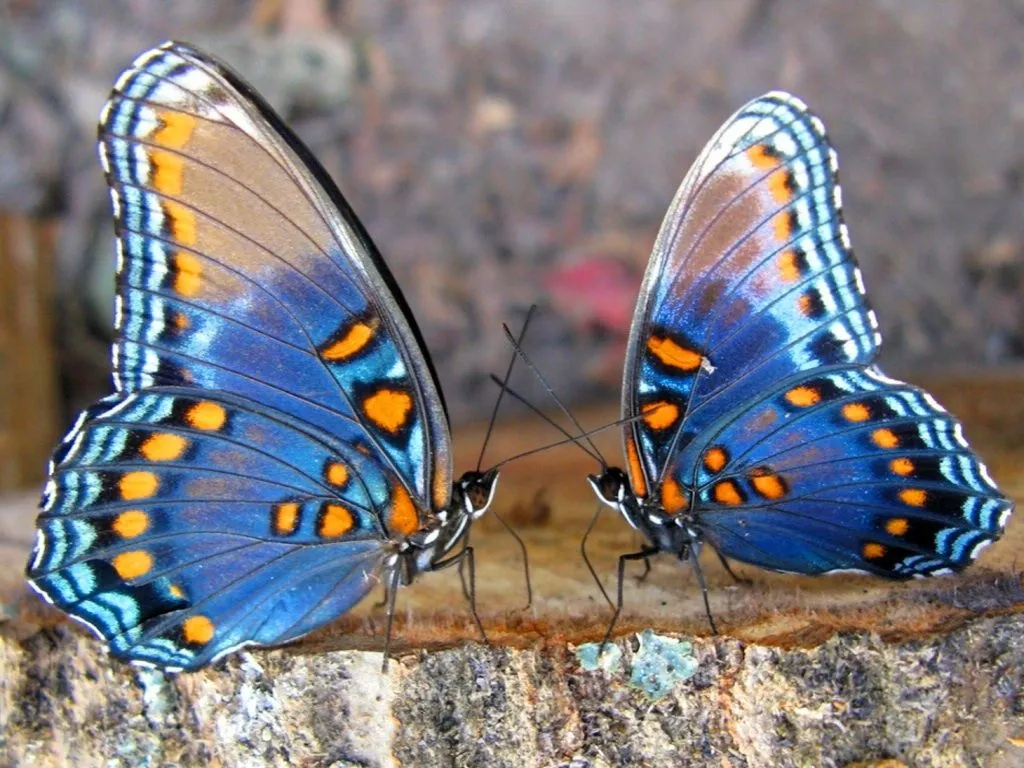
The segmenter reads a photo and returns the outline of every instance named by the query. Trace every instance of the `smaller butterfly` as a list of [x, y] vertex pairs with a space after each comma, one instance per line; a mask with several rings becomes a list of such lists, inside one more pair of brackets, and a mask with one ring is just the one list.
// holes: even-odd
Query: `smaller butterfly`
[[99, 152], [112, 196], [118, 242], [113, 371], [116, 393], [86, 409], [54, 452], [26, 576], [41, 596], [103, 637], [116, 657], [171, 670], [197, 669], [245, 645], [273, 646], [295, 640], [346, 612], [380, 582], [389, 590], [389, 641], [395, 592], [420, 573], [459, 563], [468, 565], [473, 616], [473, 550], [468, 544], [469, 526], [489, 509], [498, 479], [497, 469], [469, 471], [453, 483], [449, 424], [437, 377], [409, 308], [368, 235], [322, 167], [256, 92], [226, 66], [185, 44], [169, 43], [141, 55], [119, 79], [101, 116]]
[[622, 576], [625, 563], [666, 551], [695, 566], [710, 623], [714, 626], [697, 555], [706, 542], [720, 555], [767, 569], [806, 575], [853, 571], [897, 579], [945, 574], [963, 569], [1002, 534], [1013, 508], [965, 441], [960, 423], [922, 389], [887, 377], [875, 364], [881, 339], [843, 221], [836, 157], [821, 121], [791, 94], [772, 92], [750, 102], [726, 121], [702, 152], [681, 185], [666, 215], [644, 278], [629, 337], [622, 395], [627, 472], [613, 466], [587, 478], [600, 500], [618, 511], [646, 539], [641, 551], [620, 556], [618, 597], [609, 637], [622, 606]]

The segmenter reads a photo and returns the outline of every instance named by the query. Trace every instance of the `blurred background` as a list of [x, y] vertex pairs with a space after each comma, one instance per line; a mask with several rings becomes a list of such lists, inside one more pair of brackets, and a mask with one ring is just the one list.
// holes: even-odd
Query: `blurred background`
[[[885, 337], [883, 363], [896, 374], [968, 372], [1020, 363], [1024, 345], [1024, 1], [935, 2], [924, 0], [671, 2], [667, 0], [296, 0], [178, 0], [0, 0], [0, 491], [39, 482], [49, 449], [80, 407], [108, 391], [114, 249], [108, 198], [95, 151], [95, 123], [114, 78], [141, 51], [172, 37], [192, 42], [229, 63], [267, 98], [320, 158], [377, 242], [415, 312], [440, 374], [454, 422], [486, 418], [496, 393], [486, 374], [503, 368], [509, 352], [499, 326], [518, 323], [532, 302], [541, 306], [526, 349], [569, 403], [617, 402], [625, 341], [640, 279], [665, 208], [694, 157], [721, 122], [747, 100], [775, 87], [794, 91], [822, 116], [839, 151], [847, 221]], [[534, 400], [544, 400], [525, 376], [520, 387]]]

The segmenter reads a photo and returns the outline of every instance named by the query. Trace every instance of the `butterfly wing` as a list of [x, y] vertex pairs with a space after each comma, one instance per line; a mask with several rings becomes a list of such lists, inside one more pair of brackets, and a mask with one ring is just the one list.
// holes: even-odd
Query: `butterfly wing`
[[643, 415], [626, 429], [626, 449], [633, 486], [644, 496], [649, 488], [669, 515], [693, 508], [699, 533], [725, 555], [768, 568], [809, 574], [851, 568], [897, 578], [961, 569], [1001, 534], [1012, 508], [964, 440], [961, 425], [926, 392], [884, 376], [873, 363], [881, 341], [843, 221], [836, 158], [820, 120], [789, 94], [771, 93], [749, 103], [728, 120], [704, 150], [678, 191], [656, 244], [634, 320], [624, 396], [625, 416]]
[[370, 239], [322, 167], [257, 94], [227, 68], [186, 45], [171, 43], [142, 55], [119, 80], [100, 120], [100, 151], [113, 199], [119, 242], [114, 379], [117, 390], [129, 392], [156, 385], [193, 386], [239, 394], [337, 434], [354, 422], [363, 430], [365, 444], [393, 469], [421, 509], [444, 509], [451, 491], [450, 434], [437, 380], [405, 302]]
[[228, 395], [179, 387], [156, 387], [112, 396], [96, 404], [61, 444], [44, 495], [37, 541], [27, 575], [48, 599], [107, 638], [115, 655], [172, 668], [196, 668], [243, 644], [274, 645], [297, 637], [343, 613], [374, 586], [385, 552], [387, 514], [371, 490], [385, 483], [386, 468], [343, 436], [330, 436], [285, 414], [254, 409], [249, 402]]
[[[836, 158], [819, 119], [794, 97], [774, 91], [747, 104], [729, 119], [706, 146], [680, 186], [661, 228], [643, 283], [632, 326], [623, 385], [623, 416], [644, 415], [624, 429], [631, 480], [642, 494], [668, 476], [668, 463], [691, 439], [740, 402], [757, 397], [766, 385], [802, 370], [872, 361], [879, 341], [876, 318], [868, 306], [841, 213]], [[669, 511], [681, 508], [681, 496], [668, 488]]]
[[697, 520], [702, 534], [721, 554], [770, 569], [811, 574], [850, 569], [896, 578], [937, 574], [963, 569], [1003, 532], [1013, 504], [998, 491], [979, 458], [968, 448], [960, 423], [923, 390], [887, 377], [875, 367], [847, 366], [800, 374], [772, 386], [752, 407], [734, 411], [690, 444], [676, 465], [696, 490]]
[[172, 43], [144, 54], [120, 78], [100, 120], [100, 153], [112, 194], [118, 237], [114, 395], [86, 410], [55, 453], [27, 574], [47, 599], [103, 635], [118, 656], [172, 668], [196, 668], [240, 645], [285, 643], [339, 615], [370, 590], [394, 540], [419, 530], [425, 512], [447, 506], [451, 490], [450, 435], [437, 381], [401, 295], [365, 232], [321, 167], [259, 97], [229, 70], [187, 46]]

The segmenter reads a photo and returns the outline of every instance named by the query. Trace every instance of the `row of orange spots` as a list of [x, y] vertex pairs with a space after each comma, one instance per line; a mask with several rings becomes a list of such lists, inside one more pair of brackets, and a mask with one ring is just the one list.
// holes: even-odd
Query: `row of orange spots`
[[390, 433], [395, 433], [406, 424], [412, 405], [412, 399], [408, 392], [398, 389], [383, 387], [363, 400], [363, 408], [365, 415], [378, 427]]
[[182, 436], [171, 433], [158, 433], [152, 435], [144, 441], [140, 447], [140, 451], [143, 457], [150, 461], [172, 461], [182, 457], [188, 446], [188, 441]]
[[790, 249], [782, 252], [778, 258], [778, 267], [781, 277], [787, 282], [795, 282], [801, 278], [801, 272], [798, 254], [794, 251]]
[[407, 536], [417, 531], [419, 527], [419, 517], [414, 503], [403, 485], [399, 482], [395, 482], [392, 493], [390, 507], [388, 513], [388, 527], [391, 532]]
[[347, 483], [349, 479], [349, 469], [345, 464], [337, 461], [329, 461], [325, 467], [324, 476], [327, 483], [337, 488], [343, 488]]
[[756, 491], [762, 496], [771, 500], [775, 500], [785, 496], [787, 492], [787, 488], [786, 484], [780, 476], [771, 472], [768, 468], [755, 468], [751, 473], [751, 481]]
[[705, 454], [703, 459], [705, 468], [712, 473], [716, 473], [722, 470], [728, 462], [728, 453], [721, 447], [715, 446], [708, 449]]
[[153, 556], [145, 550], [135, 550], [118, 554], [113, 559], [112, 564], [120, 578], [127, 581], [141, 577], [150, 571], [153, 565]]
[[344, 361], [351, 358], [363, 350], [372, 339], [379, 324], [379, 319], [374, 317], [368, 322], [358, 322], [351, 325], [341, 337], [331, 343], [321, 351], [321, 356], [325, 359], [332, 362]]
[[173, 256], [174, 290], [185, 297], [194, 297], [199, 293], [201, 282], [201, 261], [194, 255], [184, 251], [179, 251]]
[[784, 397], [791, 405], [798, 407], [810, 407], [819, 403], [821, 399], [821, 392], [815, 387], [805, 385], [801, 385], [787, 391]]
[[163, 213], [169, 221], [169, 230], [176, 241], [182, 245], [191, 246], [196, 245], [198, 232], [196, 217], [193, 210], [174, 200], [163, 200], [162, 205]]
[[300, 505], [296, 502], [283, 502], [275, 505], [272, 512], [272, 520], [274, 532], [279, 535], [285, 536], [293, 534], [298, 528], [300, 521]]
[[700, 367], [703, 357], [700, 353], [686, 348], [666, 337], [652, 336], [647, 343], [647, 349], [665, 365], [690, 373]]
[[688, 506], [689, 501], [688, 494], [683, 490], [678, 482], [673, 477], [666, 477], [661, 488], [661, 499], [662, 507], [666, 513], [673, 515], [678, 513]]
[[115, 519], [112, 526], [115, 533], [122, 538], [134, 538], [143, 534], [148, 529], [150, 522], [148, 514], [141, 510], [126, 510], [118, 515]]
[[174, 149], [180, 149], [186, 146], [191, 137], [196, 125], [196, 117], [185, 113], [165, 111], [160, 113], [156, 116], [160, 123], [160, 127], [153, 133], [151, 139], [155, 144]]
[[222, 429], [227, 419], [227, 410], [219, 404], [209, 401], [200, 401], [191, 406], [185, 414], [185, 420], [193, 428], [205, 431], [218, 431]]
[[159, 487], [159, 479], [155, 473], [144, 471], [131, 471], [121, 476], [118, 485], [118, 489], [122, 499], [129, 500], [148, 498], [154, 495]]
[[149, 153], [149, 161], [152, 167], [151, 176], [151, 182], [156, 189], [163, 194], [175, 196], [181, 194], [183, 186], [183, 178], [184, 160], [181, 155], [159, 150], [155, 150]]
[[208, 643], [214, 637], [215, 627], [212, 621], [206, 616], [197, 614], [186, 619], [182, 626], [183, 634], [185, 641], [191, 644], [200, 645]]
[[641, 407], [641, 410], [644, 415], [643, 420], [651, 429], [658, 430], [664, 429], [674, 424], [677, 420], [679, 416], [679, 408], [674, 404], [667, 401], [660, 401], [649, 403]]
[[639, 456], [634, 436], [631, 433], [627, 435], [625, 442], [627, 463], [632, 487], [636, 494], [643, 497], [647, 495], [646, 481], [642, 465]]
[[841, 410], [843, 418], [851, 422], [861, 422], [866, 421], [871, 418], [871, 412], [867, 404], [854, 402], [845, 404]]
[[322, 538], [337, 538], [343, 536], [354, 527], [355, 522], [351, 512], [341, 504], [328, 503], [322, 507], [319, 520], [318, 533]]

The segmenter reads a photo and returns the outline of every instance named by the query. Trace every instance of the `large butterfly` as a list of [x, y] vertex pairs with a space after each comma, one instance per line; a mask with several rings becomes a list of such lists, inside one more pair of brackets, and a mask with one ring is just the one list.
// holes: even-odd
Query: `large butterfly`
[[1002, 533], [1013, 508], [964, 439], [960, 423], [923, 390], [888, 377], [874, 364], [881, 340], [843, 220], [836, 157], [821, 122], [796, 97], [774, 91], [748, 103], [726, 121], [699, 156], [670, 204], [645, 275], [629, 336], [622, 400], [627, 471], [611, 467], [588, 479], [601, 500], [614, 508], [647, 539], [642, 550], [619, 558], [619, 610], [623, 563], [665, 551], [693, 563], [708, 603], [696, 558], [702, 544], [709, 543], [720, 555], [776, 571], [815, 574], [851, 570], [892, 578], [938, 575], [965, 568]]
[[170, 43], [141, 55], [119, 79], [101, 116], [99, 151], [111, 192], [118, 236], [114, 393], [86, 410], [54, 452], [27, 575], [40, 595], [104, 637], [116, 656], [169, 669], [195, 669], [245, 645], [275, 645], [296, 639], [347, 611], [380, 581], [393, 591], [417, 575], [473, 555], [465, 546], [470, 523], [488, 509], [498, 473], [471, 471], [452, 484], [450, 431], [438, 381], [411, 313], [374, 245], [326, 172], [256, 92], [225, 66], [184, 44]]

